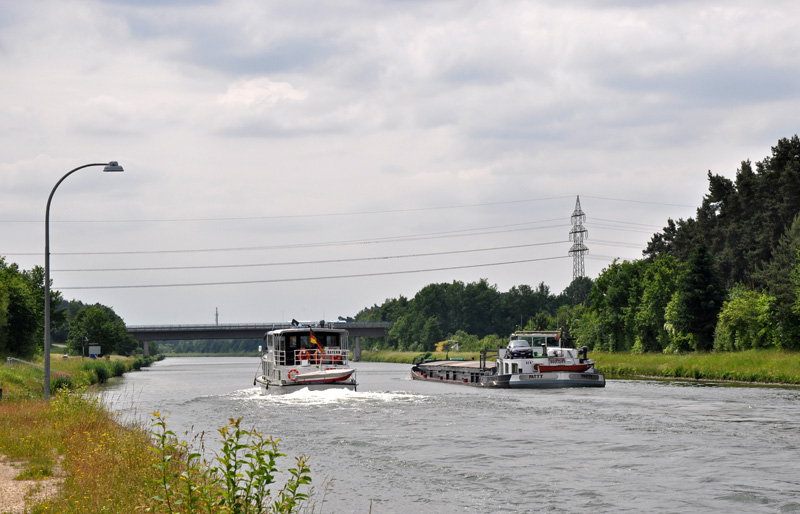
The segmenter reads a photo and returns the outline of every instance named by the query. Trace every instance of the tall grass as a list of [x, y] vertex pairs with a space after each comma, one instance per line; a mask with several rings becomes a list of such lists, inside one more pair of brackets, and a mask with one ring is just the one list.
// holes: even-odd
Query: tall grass
[[800, 353], [775, 350], [749, 350], [740, 352], [694, 353], [678, 355], [660, 354], [645, 354], [637, 355], [617, 353], [604, 353], [596, 352], [592, 354], [599, 370], [609, 376], [626, 377], [643, 376], [738, 381], [755, 383], [800, 384]]
[[[97, 384], [102, 384], [112, 377], [117, 377], [122, 375], [126, 372], [148, 366], [153, 362], [153, 358], [115, 356], [108, 359], [83, 359], [79, 357], [72, 357], [64, 359], [59, 356], [53, 355], [51, 362], [51, 391], [62, 389], [74, 390]], [[0, 387], [3, 391], [3, 400], [14, 401], [39, 398], [43, 397], [43, 387], [44, 369], [13, 361], [11, 368], [7, 367], [5, 358], [0, 365]], [[41, 359], [34, 363], [41, 365]]]
[[2, 401], [13, 401], [30, 400], [43, 397], [43, 370], [41, 369], [24, 365], [16, 366], [10, 368], [6, 366], [5, 359], [0, 366], [0, 389], [2, 389]]
[[268, 486], [273, 483], [277, 472], [276, 459], [284, 455], [277, 452], [277, 441], [261, 437], [261, 433], [241, 429], [237, 419], [221, 430], [223, 449], [213, 465], [167, 429], [163, 417], [156, 416], [153, 431], [121, 425], [114, 415], [105, 410], [97, 398], [74, 392], [61, 392], [54, 395], [52, 401], [0, 401], [0, 453], [21, 467], [20, 478], [37, 479], [55, 475], [64, 478], [58, 495], [29, 506], [27, 511], [36, 514], [52, 513], [75, 514], [153, 512], [189, 513], [253, 513], [272, 512], [291, 513], [314, 508], [306, 503], [310, 491], [304, 490], [311, 480], [306, 457], [297, 457], [297, 467], [288, 470], [289, 478], [283, 487], [271, 495]]

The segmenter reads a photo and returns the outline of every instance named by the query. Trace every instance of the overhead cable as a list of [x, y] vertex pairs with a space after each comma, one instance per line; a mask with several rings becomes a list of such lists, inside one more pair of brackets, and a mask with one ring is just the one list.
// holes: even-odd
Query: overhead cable
[[[284, 249], [309, 248], [332, 246], [345, 246], [417, 241], [432, 239], [440, 239], [481, 235], [486, 235], [561, 227], [564, 223], [553, 225], [502, 230], [492, 230], [498, 228], [541, 223], [545, 221], [523, 223], [481, 228], [403, 236], [391, 236], [380, 238], [322, 242], [289, 244], [247, 247], [212, 248], [177, 250], [144, 250], [122, 251], [92, 252], [51, 252], [51, 255], [67, 256], [76, 255], [127, 255], [160, 254], [207, 253], [245, 251], [258, 251]], [[39, 253], [6, 253], [5, 255], [17, 256], [22, 255], [39, 255]], [[477, 232], [481, 230], [488, 230], [483, 232]]]
[[568, 255], [555, 257], [529, 259], [483, 264], [433, 268], [413, 270], [381, 272], [371, 273], [309, 277], [288, 278], [257, 280], [217, 282], [193, 283], [157, 284], [94, 286], [75, 286], [59, 287], [58, 290], [84, 290], [117, 289], [160, 288], [194, 287], [207, 286], [236, 285], [276, 283], [325, 280], [385, 276], [456, 270], [507, 265], [571, 258]]
[[269, 263], [261, 263], [213, 265], [179, 266], [157, 267], [115, 268], [57, 269], [52, 271], [59, 272], [85, 272], [148, 271], [164, 271], [210, 269], [221, 269], [280, 266], [356, 262], [399, 259], [459, 254], [514, 249], [557, 244], [564, 244], [566, 241], [553, 241], [555, 242], [535, 243], [498, 247], [425, 253], [388, 256], [334, 259], [303, 261], [293, 261]]

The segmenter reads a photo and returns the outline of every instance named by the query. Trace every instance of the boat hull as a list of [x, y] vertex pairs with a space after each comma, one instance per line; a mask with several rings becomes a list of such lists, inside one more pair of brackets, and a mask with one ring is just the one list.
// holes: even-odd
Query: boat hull
[[319, 391], [335, 389], [341, 389], [353, 391], [357, 391], [357, 384], [355, 381], [339, 382], [315, 383], [311, 382], [301, 383], [272, 383], [257, 379], [256, 382], [260, 389], [261, 395], [284, 394], [288, 394], [305, 389], [312, 391]]
[[582, 372], [576, 372], [560, 371], [558, 372], [548, 372], [524, 374], [504, 375], [508, 377], [508, 387], [514, 389], [533, 389], [556, 388], [591, 387], [605, 387], [605, 379], [602, 374], [594, 372], [590, 373]]
[[294, 380], [276, 380], [272, 381], [267, 377], [263, 375], [255, 378], [255, 385], [259, 386], [262, 394], [284, 394], [306, 389], [313, 391], [332, 389], [343, 389], [355, 391], [357, 386], [354, 374], [355, 370], [351, 369], [338, 369], [334, 370], [327, 370], [296, 375]]

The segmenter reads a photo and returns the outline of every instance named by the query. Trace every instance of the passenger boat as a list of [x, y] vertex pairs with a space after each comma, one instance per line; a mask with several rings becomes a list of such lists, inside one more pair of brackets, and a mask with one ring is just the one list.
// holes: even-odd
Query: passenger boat
[[322, 322], [315, 325], [299, 323], [293, 320], [293, 327], [269, 331], [264, 337], [264, 346], [260, 364], [254, 384], [259, 386], [262, 394], [286, 393], [306, 388], [310, 390], [339, 389], [355, 390], [357, 386], [355, 369], [349, 366], [349, 355], [348, 332], [344, 329], [335, 328]]
[[421, 362], [414, 365], [411, 371], [411, 378], [417, 380], [425, 380], [485, 387], [518, 388], [605, 387], [605, 377], [595, 369], [593, 360], [587, 358], [588, 349], [584, 346], [578, 350], [564, 345], [564, 339], [559, 332], [523, 331], [512, 334], [509, 344], [506, 348], [498, 348], [496, 362], [487, 362], [485, 351], [481, 353], [480, 361], [468, 361], [450, 360]]

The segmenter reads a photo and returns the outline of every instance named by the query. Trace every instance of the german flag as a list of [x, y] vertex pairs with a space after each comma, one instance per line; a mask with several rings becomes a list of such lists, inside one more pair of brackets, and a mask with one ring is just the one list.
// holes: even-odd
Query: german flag
[[316, 345], [320, 352], [324, 352], [324, 350], [318, 342], [316, 337], [313, 333], [313, 331], [310, 331], [310, 341], [315, 345]]

